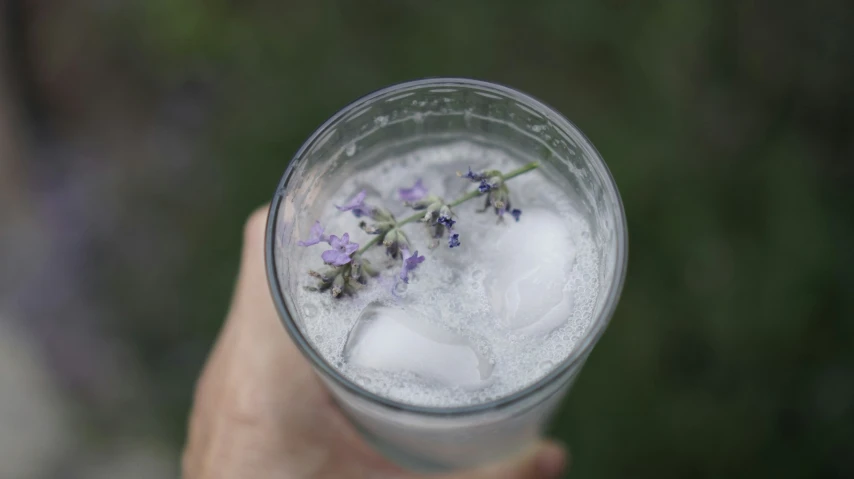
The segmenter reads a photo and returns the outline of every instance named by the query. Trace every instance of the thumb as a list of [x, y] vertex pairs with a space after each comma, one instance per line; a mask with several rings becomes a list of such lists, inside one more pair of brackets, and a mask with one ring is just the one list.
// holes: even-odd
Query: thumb
[[564, 448], [557, 444], [550, 442], [546, 442], [539, 445], [531, 451], [520, 457], [481, 467], [477, 469], [449, 474], [441, 476], [435, 479], [557, 479], [562, 475], [567, 465], [567, 454]]

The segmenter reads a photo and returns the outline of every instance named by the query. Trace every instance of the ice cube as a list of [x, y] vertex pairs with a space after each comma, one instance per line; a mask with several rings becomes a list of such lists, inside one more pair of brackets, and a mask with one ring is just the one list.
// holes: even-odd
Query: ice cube
[[427, 379], [436, 381], [447, 386], [469, 388], [482, 386], [492, 373], [493, 365], [473, 348], [471, 343], [464, 337], [433, 324], [428, 319], [413, 312], [372, 303], [363, 310], [349, 335], [344, 348], [343, 356], [348, 365], [391, 373], [400, 372], [410, 372]]
[[486, 276], [491, 277], [487, 284], [492, 305], [503, 324], [519, 333], [534, 335], [547, 333], [567, 322], [572, 310], [574, 294], [568, 284], [568, 273], [577, 253], [577, 247], [564, 221], [554, 213], [547, 210], [531, 208], [525, 211], [520, 222], [512, 222], [504, 227], [493, 246], [491, 265], [497, 269]]

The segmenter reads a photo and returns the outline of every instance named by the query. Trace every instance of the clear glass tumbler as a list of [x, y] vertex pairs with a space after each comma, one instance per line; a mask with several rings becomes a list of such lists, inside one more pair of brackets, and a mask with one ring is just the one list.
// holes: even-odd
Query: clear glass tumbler
[[[404, 467], [427, 472], [474, 466], [522, 451], [541, 436], [549, 418], [567, 392], [608, 323], [617, 305], [627, 267], [627, 232], [623, 206], [613, 178], [598, 152], [578, 128], [550, 107], [519, 91], [487, 82], [455, 78], [438, 78], [407, 82], [376, 91], [348, 105], [317, 129], [293, 157], [273, 197], [267, 226], [266, 255], [268, 277], [274, 301], [286, 329], [352, 422], [376, 448]], [[524, 389], [491, 402], [463, 407], [423, 407], [400, 403], [361, 388], [339, 372], [320, 355], [305, 336], [293, 300], [299, 272], [291, 270], [292, 245], [309, 230], [325, 191], [333, 190], [355, 161], [382, 161], [381, 149], [408, 145], [414, 148], [443, 141], [449, 138], [467, 138], [508, 148], [543, 160], [543, 168], [579, 202], [578, 209], [586, 215], [599, 253], [599, 290], [591, 326], [570, 355], [552, 371]]]

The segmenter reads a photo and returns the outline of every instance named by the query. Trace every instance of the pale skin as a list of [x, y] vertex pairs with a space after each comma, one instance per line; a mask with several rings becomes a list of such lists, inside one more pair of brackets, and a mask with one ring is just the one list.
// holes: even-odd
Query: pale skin
[[353, 478], [376, 479], [548, 479], [560, 477], [566, 467], [567, 457], [564, 448], [547, 441], [533, 446], [525, 454], [473, 470], [428, 476], [403, 471], [371, 449], [342, 414], [281, 325], [270, 296], [265, 274], [263, 248], [267, 207], [255, 211], [246, 223], [240, 270], [230, 310], [197, 385], [183, 458], [183, 478], [188, 479], [348, 479]]

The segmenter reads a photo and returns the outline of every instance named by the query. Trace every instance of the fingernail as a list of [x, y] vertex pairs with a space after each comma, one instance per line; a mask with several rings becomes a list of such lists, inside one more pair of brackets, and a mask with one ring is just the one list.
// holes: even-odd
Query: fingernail
[[566, 464], [566, 453], [562, 447], [554, 444], [549, 444], [538, 454], [537, 461], [537, 467], [540, 477], [544, 479], [558, 479], [564, 471]]

